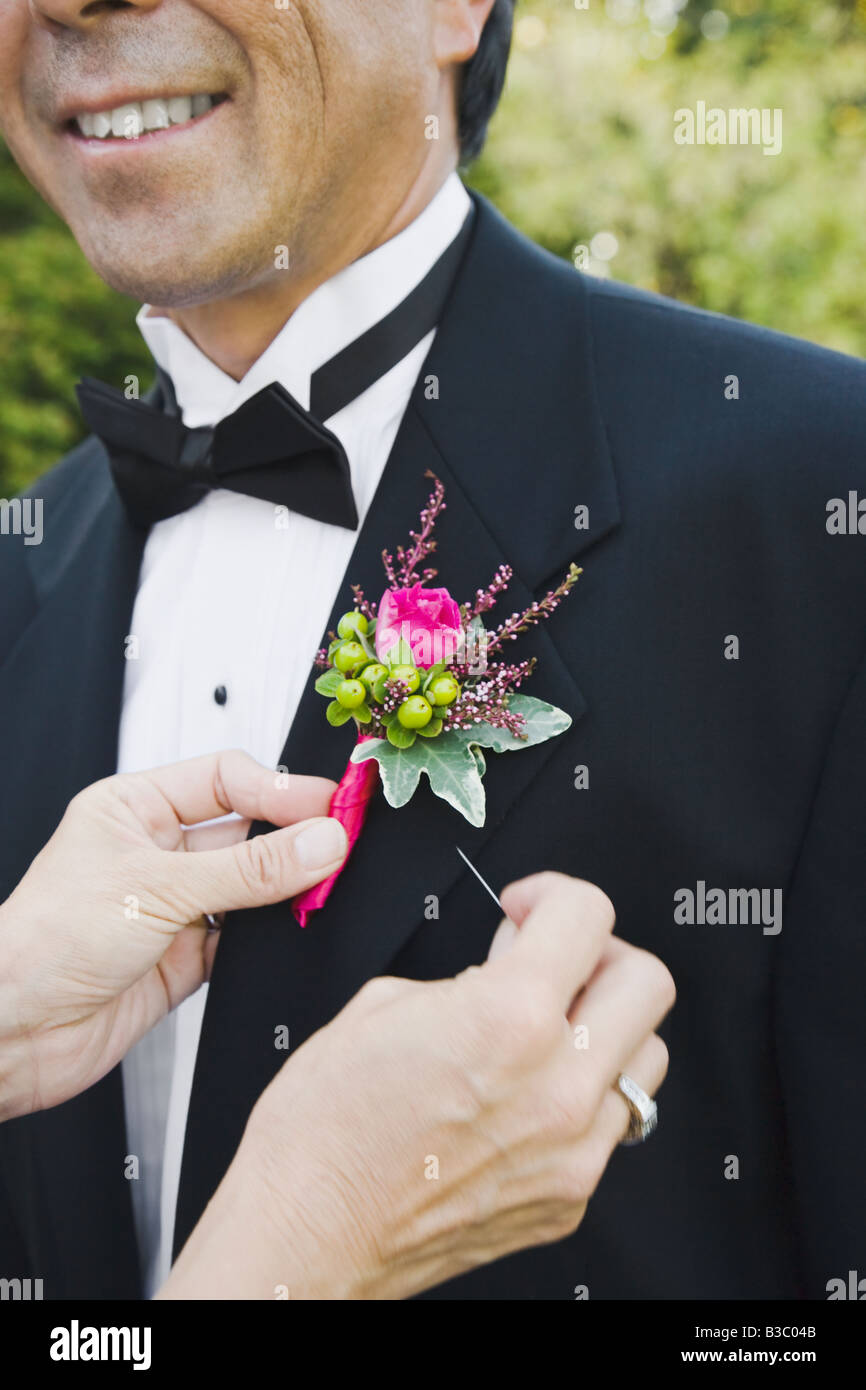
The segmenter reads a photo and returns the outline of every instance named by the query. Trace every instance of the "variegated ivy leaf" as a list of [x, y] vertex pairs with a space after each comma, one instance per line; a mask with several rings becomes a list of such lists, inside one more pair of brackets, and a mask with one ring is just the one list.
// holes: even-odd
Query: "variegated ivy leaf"
[[454, 741], [447, 734], [434, 739], [417, 740], [411, 747], [401, 749], [384, 740], [371, 740], [356, 747], [352, 754], [352, 760], [358, 763], [374, 756], [378, 763], [385, 797], [391, 806], [398, 808], [406, 804], [415, 792], [422, 772], [426, 772], [433, 792], [454, 807], [474, 826], [483, 826], [485, 815], [485, 794], [476, 758], [468, 745]]
[[571, 717], [564, 711], [543, 701], [517, 693], [508, 699], [508, 710], [523, 716], [525, 737], [517, 737], [506, 730], [483, 723], [476, 723], [468, 729], [450, 731], [446, 736], [469, 744], [489, 748], [496, 752], [515, 751], [541, 743], [566, 731], [572, 723]]
[[410, 748], [400, 749], [384, 740], [370, 740], [356, 747], [351, 758], [357, 763], [373, 757], [378, 761], [385, 797], [391, 806], [398, 808], [406, 804], [417, 789], [422, 771], [427, 774], [433, 792], [454, 807], [474, 826], [483, 826], [485, 816], [485, 795], [482, 780], [485, 764], [482, 746], [497, 752], [514, 751], [540, 743], [565, 731], [573, 721], [564, 711], [537, 699], [516, 694], [509, 699], [509, 708], [524, 716], [526, 738], [518, 737], [482, 722], [466, 730], [451, 730], [433, 739], [418, 739]]

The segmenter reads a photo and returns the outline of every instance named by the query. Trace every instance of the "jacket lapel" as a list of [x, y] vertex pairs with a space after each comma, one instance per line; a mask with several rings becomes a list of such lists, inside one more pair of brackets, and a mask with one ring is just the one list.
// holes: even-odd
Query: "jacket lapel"
[[[100, 447], [90, 440], [64, 462], [67, 486], [55, 500], [54, 481], [49, 479], [43, 543], [29, 551], [26, 559], [38, 603], [33, 617], [12, 647], [0, 672], [0, 727], [15, 732], [4, 753], [4, 799], [15, 810], [0, 849], [0, 880], [8, 892], [55, 829], [70, 799], [87, 784], [114, 772], [124, 668], [124, 637], [128, 634], [143, 541], [129, 526], [115, 494]], [[3, 1126], [3, 1142], [23, 1173], [23, 1190], [33, 1195], [23, 1203], [27, 1235], [37, 1254], [35, 1268], [59, 1272], [46, 1297], [135, 1297], [139, 1286], [128, 1181], [124, 1178], [124, 1117], [120, 1072], [117, 1068], [88, 1092], [57, 1108]]]
[[[378, 599], [385, 585], [380, 553], [406, 541], [431, 490], [424, 470], [435, 471], [446, 487], [446, 508], [438, 524], [437, 580], [462, 601], [487, 584], [502, 563], [515, 569], [500, 617], [528, 605], [564, 574], [570, 561], [608, 534], [618, 523], [616, 488], [601, 422], [596, 411], [583, 292], [574, 273], [521, 239], [483, 200], [479, 200], [474, 235], [346, 572], [346, 581], [327, 626], [332, 630], [352, 600], [349, 584], [358, 582], [370, 599]], [[487, 758], [487, 823], [477, 830], [431, 793], [425, 778], [409, 805], [394, 812], [379, 794], [374, 800], [360, 841], [326, 904], [302, 932], [287, 905], [231, 916], [223, 930], [210, 987], [189, 1112], [175, 1234], [175, 1251], [180, 1249], [233, 1157], [252, 1105], [287, 1057], [274, 1043], [276, 1029], [288, 1027], [292, 1051], [334, 1015], [368, 978], [383, 972], [420, 925], [430, 894], [442, 898], [466, 869], [455, 846], [475, 858], [550, 755], [556, 740], [513, 754]], [[351, 725], [331, 730], [310, 679], [279, 762], [293, 772], [341, 777], [354, 741]], [[555, 647], [555, 618], [522, 636], [518, 656], [539, 658], [530, 691], [580, 719], [585, 709], [584, 697]], [[573, 322], [557, 311], [566, 282], [578, 305]], [[589, 527], [575, 529], [575, 506], [587, 507]], [[579, 602], [580, 585], [567, 602]]]

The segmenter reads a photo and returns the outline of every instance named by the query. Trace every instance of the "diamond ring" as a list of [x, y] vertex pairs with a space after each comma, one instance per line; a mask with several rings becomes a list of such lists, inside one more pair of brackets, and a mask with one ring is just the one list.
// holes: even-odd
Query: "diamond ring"
[[622, 1145], [629, 1146], [644, 1142], [657, 1127], [658, 1119], [658, 1109], [655, 1101], [626, 1074], [620, 1074], [617, 1084], [617, 1088], [625, 1100], [629, 1110], [629, 1125], [624, 1138], [620, 1141]]

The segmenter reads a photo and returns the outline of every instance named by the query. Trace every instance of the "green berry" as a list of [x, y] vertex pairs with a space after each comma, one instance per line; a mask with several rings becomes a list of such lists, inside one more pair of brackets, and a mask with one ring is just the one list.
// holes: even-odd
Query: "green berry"
[[366, 633], [369, 625], [368, 620], [360, 611], [356, 610], [345, 614], [340, 618], [337, 629], [339, 637], [346, 639], [353, 637], [356, 632]]
[[390, 673], [392, 678], [401, 680], [405, 682], [411, 695], [415, 691], [419, 688], [421, 678], [420, 673], [414, 665], [406, 664], [400, 664], [392, 667]]
[[456, 700], [460, 693], [460, 685], [452, 675], [445, 673], [433, 679], [427, 691], [427, 696], [436, 706], [448, 706]]
[[399, 723], [406, 729], [421, 729], [429, 723], [433, 715], [432, 707], [425, 697], [418, 695], [412, 695], [399, 706], [397, 716]]
[[336, 692], [336, 698], [340, 705], [347, 709], [354, 709], [364, 703], [367, 693], [366, 688], [360, 680], [355, 679], [343, 680]]
[[333, 657], [333, 663], [340, 672], [348, 674], [355, 671], [367, 659], [366, 654], [362, 646], [356, 642], [346, 641], [338, 648]]
[[388, 677], [389, 673], [388, 669], [382, 664], [378, 662], [370, 662], [358, 673], [360, 678], [365, 684], [368, 690], [372, 693], [374, 685], [379, 681]]

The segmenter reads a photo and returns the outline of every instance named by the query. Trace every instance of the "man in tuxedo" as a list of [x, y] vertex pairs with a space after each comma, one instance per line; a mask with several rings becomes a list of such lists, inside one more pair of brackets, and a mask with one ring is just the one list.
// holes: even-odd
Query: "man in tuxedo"
[[[521, 639], [520, 656], [538, 656], [532, 692], [572, 714], [568, 735], [488, 765], [486, 826], [473, 830], [424, 789], [399, 813], [377, 798], [358, 848], [325, 907], [302, 933], [284, 905], [228, 918], [211, 981], [83, 1097], [0, 1132], [1, 1219], [7, 1263], [66, 1297], [139, 1296], [156, 1288], [229, 1164], [253, 1104], [284, 1059], [273, 1032], [284, 1024], [296, 1049], [374, 974], [443, 978], [485, 957], [499, 914], [456, 852], [460, 846], [492, 886], [546, 866], [596, 882], [614, 899], [621, 934], [671, 965], [680, 999], [668, 1028], [673, 1056], [658, 1133], [643, 1149], [617, 1154], [578, 1234], [485, 1267], [427, 1295], [451, 1298], [816, 1298], [866, 1260], [860, 1185], [866, 1130], [862, 1113], [866, 715], [863, 462], [866, 373], [858, 361], [578, 273], [525, 241], [454, 172], [478, 151], [504, 79], [513, 0], [295, 0], [282, 10], [250, 0], [136, 0], [122, 6], [65, 0], [10, 0], [0, 14], [3, 127], [14, 154], [108, 282], [146, 304], [138, 319], [159, 371], [147, 402], [85, 383], [81, 406], [95, 433], [32, 489], [45, 506], [42, 546], [3, 546], [0, 718], [7, 733], [0, 895], [9, 893], [77, 790], [98, 777], [237, 744], [269, 764], [339, 778], [352, 738], [327, 726], [310, 677], [310, 659], [360, 583], [370, 597], [382, 590], [381, 551], [405, 540], [427, 495], [427, 468], [446, 483], [437, 579], [462, 598], [511, 565], [510, 609], [542, 596], [576, 560], [583, 577], [549, 622]], [[140, 1158], [140, 1180], [124, 1179], [124, 1154]]]

